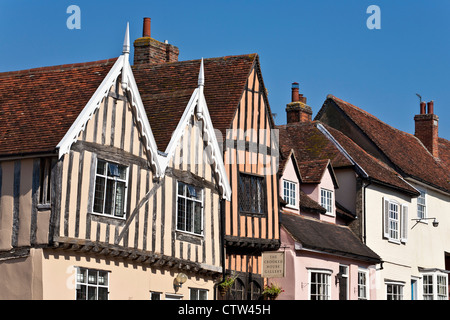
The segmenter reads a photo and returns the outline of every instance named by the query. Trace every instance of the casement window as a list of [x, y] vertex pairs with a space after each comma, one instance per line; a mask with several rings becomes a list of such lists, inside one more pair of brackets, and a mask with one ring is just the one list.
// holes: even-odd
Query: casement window
[[266, 190], [264, 177], [249, 174], [239, 173], [239, 187], [238, 185], [239, 208], [240, 212], [244, 213], [253, 214], [266, 214]]
[[76, 286], [76, 300], [108, 300], [109, 287], [109, 273], [106, 271], [96, 270], [78, 267], [77, 269]]
[[288, 206], [294, 207], [296, 206], [296, 202], [297, 184], [295, 183], [284, 179], [283, 184], [283, 198], [286, 202]]
[[386, 282], [386, 294], [387, 300], [403, 300], [403, 293], [404, 285], [403, 283], [391, 282]]
[[426, 218], [427, 214], [426, 213], [426, 192], [423, 190], [419, 190], [420, 192], [420, 194], [418, 198], [417, 199], [417, 218], [422, 219], [422, 218]]
[[383, 198], [383, 236], [390, 241], [398, 243], [402, 242], [405, 243], [407, 242], [408, 228], [408, 206], [405, 204], [400, 204], [396, 201], [385, 198]]
[[423, 300], [448, 300], [448, 277], [447, 273], [441, 272], [430, 272], [428, 273], [423, 273], [422, 284], [423, 282]]
[[367, 270], [358, 270], [358, 300], [367, 300], [368, 298], [368, 276], [369, 274]]
[[203, 189], [181, 182], [178, 182], [177, 199], [177, 230], [192, 233], [199, 235], [203, 235]]
[[94, 213], [102, 214], [108, 216], [124, 218], [125, 216], [127, 196], [126, 198], [128, 179], [128, 167], [118, 164], [98, 159], [97, 164], [95, 182], [94, 200], [93, 209]]
[[325, 208], [326, 210], [326, 214], [333, 215], [334, 215], [333, 208], [333, 191], [321, 188], [320, 190], [321, 192], [321, 206]]
[[309, 270], [309, 300], [331, 300], [331, 271], [325, 270]]
[[190, 300], [208, 300], [208, 290], [201, 289], [195, 288], [190, 288]]
[[56, 160], [54, 158], [50, 158], [46, 157], [47, 158], [40, 158], [39, 187], [39, 195], [38, 204], [42, 206], [50, 206], [51, 202], [51, 177], [52, 167]]

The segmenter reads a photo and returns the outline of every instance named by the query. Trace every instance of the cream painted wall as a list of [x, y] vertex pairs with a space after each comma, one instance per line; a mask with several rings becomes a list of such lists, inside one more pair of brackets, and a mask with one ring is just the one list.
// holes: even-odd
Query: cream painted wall
[[[404, 284], [403, 298], [407, 300], [411, 298], [411, 278], [418, 278], [418, 298], [421, 299], [422, 286], [420, 268], [432, 268], [445, 269], [445, 252], [450, 252], [450, 241], [447, 240], [450, 233], [450, 207], [449, 198], [441, 193], [428, 189], [426, 198], [427, 202], [427, 211], [428, 217], [436, 217], [439, 221], [439, 227], [433, 227], [431, 219], [427, 224], [423, 222], [417, 223], [411, 219], [417, 219], [417, 198], [411, 198], [393, 190], [371, 184], [367, 189], [366, 215], [367, 245], [381, 256], [384, 262], [383, 269], [378, 271], [378, 299], [386, 299], [386, 289], [385, 278]], [[400, 203], [408, 205], [408, 237], [406, 243], [395, 243], [383, 238], [383, 217], [382, 213], [383, 207], [383, 196]], [[415, 185], [416, 189], [421, 186]]]
[[188, 280], [179, 289], [175, 290], [173, 284], [173, 280], [177, 276], [178, 272], [159, 270], [143, 266], [137, 263], [130, 263], [123, 260], [104, 259], [92, 256], [79, 255], [65, 251], [61, 251], [59, 255], [54, 251], [47, 251], [42, 253], [43, 257], [42, 271], [43, 287], [43, 299], [46, 300], [52, 299], [57, 300], [74, 300], [76, 297], [76, 267], [80, 267], [105, 271], [109, 271], [109, 300], [149, 300], [151, 292], [157, 292], [162, 293], [161, 299], [165, 299], [166, 295], [176, 295], [185, 300], [190, 300], [190, 288], [194, 288], [208, 290], [208, 300], [214, 299], [214, 282], [210, 279], [200, 278], [188, 273]]

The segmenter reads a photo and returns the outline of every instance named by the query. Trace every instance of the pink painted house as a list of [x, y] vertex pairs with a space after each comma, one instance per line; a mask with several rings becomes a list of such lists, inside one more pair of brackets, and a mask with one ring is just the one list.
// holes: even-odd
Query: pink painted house
[[269, 279], [268, 283], [276, 283], [284, 289], [277, 299], [284, 300], [368, 300], [375, 296], [375, 270], [380, 267], [381, 260], [379, 256], [364, 244], [348, 226], [356, 217], [354, 213], [336, 201], [336, 190], [340, 187], [333, 168], [352, 168], [349, 160], [315, 125], [311, 120], [311, 108], [306, 105], [306, 98], [298, 95], [298, 88], [293, 87], [293, 102], [287, 105], [287, 125], [279, 126], [281, 150], [279, 173], [280, 181], [280, 194], [282, 206], [280, 222], [280, 233], [281, 245], [279, 251], [285, 252], [285, 277]]

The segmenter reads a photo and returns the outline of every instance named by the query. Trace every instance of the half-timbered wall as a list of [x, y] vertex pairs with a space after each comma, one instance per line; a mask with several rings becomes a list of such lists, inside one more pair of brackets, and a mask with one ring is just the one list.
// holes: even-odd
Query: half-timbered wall
[[[227, 243], [227, 255], [226, 268], [237, 271], [257, 273], [261, 272], [260, 252], [265, 248], [269, 249], [279, 240], [278, 201], [278, 182], [277, 178], [278, 154], [278, 145], [277, 136], [272, 128], [267, 101], [259, 73], [255, 66], [247, 79], [247, 84], [233, 120], [231, 129], [226, 133], [226, 149], [224, 155], [225, 168], [230, 179], [233, 192], [231, 202], [226, 203], [225, 236]], [[265, 209], [263, 213], [250, 213], [242, 212], [240, 205], [242, 194], [239, 185], [239, 174], [249, 174], [264, 182], [264, 193]], [[260, 248], [256, 250], [244, 252], [232, 248]], [[254, 251], [254, 255], [247, 254]]]
[[[0, 251], [7, 251], [13, 248], [26, 247], [48, 243], [48, 238], [51, 204], [46, 202], [46, 197], [42, 198], [41, 194], [54, 191], [50, 186], [53, 182], [53, 177], [47, 173], [54, 165], [56, 161], [55, 157], [44, 156], [35, 158], [0, 161]], [[45, 163], [49, 164], [45, 168]]]
[[[127, 99], [123, 94], [120, 85], [115, 85], [86, 125], [86, 129], [80, 133], [78, 141], [73, 145], [69, 153], [65, 155], [61, 165], [61, 212], [54, 222], [60, 239], [84, 239], [103, 243], [103, 245], [118, 246], [145, 251], [211, 266], [216, 272], [220, 266], [219, 195], [210, 165], [205, 163], [204, 157], [208, 150], [204, 143], [201, 132], [201, 123], [193, 116], [184, 133], [163, 178], [155, 179], [147, 161], [144, 144], [140, 143], [140, 132]], [[128, 179], [126, 213], [125, 218], [110, 217], [93, 212], [96, 166], [98, 159], [120, 164], [128, 167]], [[203, 235], [198, 235], [176, 230], [177, 206], [177, 181], [203, 188]]]

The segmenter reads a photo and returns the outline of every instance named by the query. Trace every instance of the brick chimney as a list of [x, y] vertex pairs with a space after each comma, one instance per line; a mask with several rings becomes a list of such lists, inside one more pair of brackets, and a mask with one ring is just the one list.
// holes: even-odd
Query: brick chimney
[[292, 102], [286, 105], [287, 122], [288, 124], [292, 123], [301, 122], [312, 122], [312, 110], [310, 106], [306, 105], [306, 97], [303, 96], [303, 94], [299, 94], [299, 84], [295, 81], [292, 85]]
[[159, 64], [178, 61], [179, 50], [177, 47], [167, 43], [168, 42], [163, 43], [151, 38], [151, 18], [144, 18], [143, 28], [143, 32], [142, 37], [135, 40], [134, 43], [134, 65], [149, 64]]
[[422, 101], [420, 104], [420, 114], [414, 116], [415, 124], [415, 135], [424, 145], [434, 157], [439, 158], [438, 132], [438, 123], [439, 119], [437, 115], [434, 114], [434, 100], [427, 103]]

